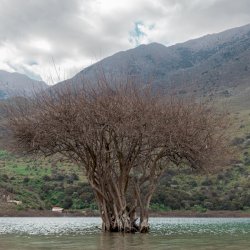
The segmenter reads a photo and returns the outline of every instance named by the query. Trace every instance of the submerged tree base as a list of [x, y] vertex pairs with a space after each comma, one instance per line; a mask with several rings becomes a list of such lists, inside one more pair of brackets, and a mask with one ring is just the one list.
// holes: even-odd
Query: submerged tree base
[[148, 233], [149, 231], [148, 217], [139, 220], [141, 221], [137, 223], [138, 218], [134, 217], [129, 217], [126, 213], [121, 216], [116, 217], [114, 216], [108, 216], [104, 214], [102, 214], [102, 220], [103, 222], [102, 227], [103, 231], [110, 232], [114, 232], [133, 233]]
[[145, 226], [141, 227], [138, 225], [136, 224], [131, 227], [128, 227], [120, 228], [116, 226], [117, 227], [112, 227], [108, 229], [107, 229], [104, 224], [103, 228], [103, 231], [110, 232], [115, 232], [132, 233], [148, 233], [150, 229], [150, 227], [149, 226]]

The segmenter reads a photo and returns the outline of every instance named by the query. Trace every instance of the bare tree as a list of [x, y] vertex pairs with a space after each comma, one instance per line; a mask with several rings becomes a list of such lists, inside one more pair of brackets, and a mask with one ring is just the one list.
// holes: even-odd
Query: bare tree
[[[150, 201], [162, 173], [171, 165], [188, 166], [195, 169], [210, 170], [224, 164], [228, 150], [228, 145], [225, 129], [224, 117], [208, 106], [190, 99], [180, 99], [174, 96], [159, 95], [147, 88], [141, 88], [129, 83], [120, 84], [115, 87], [105, 83], [92, 88], [64, 88], [41, 94], [32, 99], [22, 99], [14, 104], [8, 106], [8, 125], [18, 148], [30, 153], [41, 153], [47, 156], [55, 154], [60, 154], [85, 168], [88, 180], [94, 191], [99, 208], [103, 223], [103, 230], [112, 231], [137, 232], [145, 232], [149, 231], [148, 216]], [[139, 222], [136, 221], [139, 212]]]

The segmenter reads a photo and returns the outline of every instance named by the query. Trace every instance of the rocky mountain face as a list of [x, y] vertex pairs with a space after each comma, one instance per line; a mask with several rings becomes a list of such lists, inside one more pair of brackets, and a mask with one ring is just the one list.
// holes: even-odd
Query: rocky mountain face
[[46, 89], [49, 86], [45, 83], [46, 82], [33, 80], [28, 77], [25, 75], [18, 73], [11, 73], [6, 71], [0, 70], [0, 99], [6, 99], [6, 98], [18, 95], [29, 95], [35, 92]]
[[86, 80], [92, 80], [100, 74], [105, 73], [106, 77], [111, 77], [121, 75], [138, 76], [146, 83], [151, 83], [166, 88], [168, 87], [177, 88], [180, 93], [185, 94], [187, 91], [197, 93], [202, 96], [209, 96], [214, 95], [226, 97], [242, 95], [241, 91], [247, 89], [250, 94], [250, 24], [241, 27], [228, 30], [217, 34], [207, 35], [203, 37], [168, 47], [157, 43], [153, 43], [148, 45], [142, 45], [130, 50], [119, 52], [96, 63], [86, 68], [80, 72], [74, 77], [63, 83], [79, 84]]

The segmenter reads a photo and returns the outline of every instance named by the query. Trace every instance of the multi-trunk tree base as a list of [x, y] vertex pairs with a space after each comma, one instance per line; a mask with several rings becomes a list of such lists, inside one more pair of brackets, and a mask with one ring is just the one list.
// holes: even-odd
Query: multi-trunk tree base
[[[94, 191], [99, 208], [103, 224], [102, 225], [103, 231], [114, 232], [136, 233], [134, 232], [146, 233], [149, 231], [148, 216], [149, 203], [151, 198], [151, 194], [155, 188], [151, 188], [147, 193], [144, 188], [146, 194], [142, 195], [142, 192], [136, 184], [133, 185], [137, 187], [129, 190], [125, 187], [128, 185], [123, 185], [113, 177], [106, 179], [104, 174], [102, 178], [89, 179]], [[138, 213], [139, 219], [136, 214], [136, 213]]]
[[144, 219], [141, 223], [137, 223], [137, 219], [135, 219], [131, 220], [129, 217], [125, 216], [121, 216], [120, 218], [116, 218], [116, 220], [112, 215], [111, 220], [105, 221], [103, 219], [103, 222], [102, 227], [103, 231], [114, 232], [134, 233], [139, 232], [141, 233], [145, 233], [149, 232], [149, 228], [148, 219]]

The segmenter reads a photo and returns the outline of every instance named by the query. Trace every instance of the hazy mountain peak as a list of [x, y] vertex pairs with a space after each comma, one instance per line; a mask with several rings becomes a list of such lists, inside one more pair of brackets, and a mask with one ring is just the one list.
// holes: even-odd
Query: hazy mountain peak
[[2, 70], [0, 70], [0, 99], [7, 98], [7, 97], [12, 96], [23, 94], [28, 94], [28, 95], [33, 92], [39, 91], [48, 87], [48, 86], [45, 82], [41, 81], [37, 81], [32, 79], [25, 75], [17, 72], [9, 72]]

